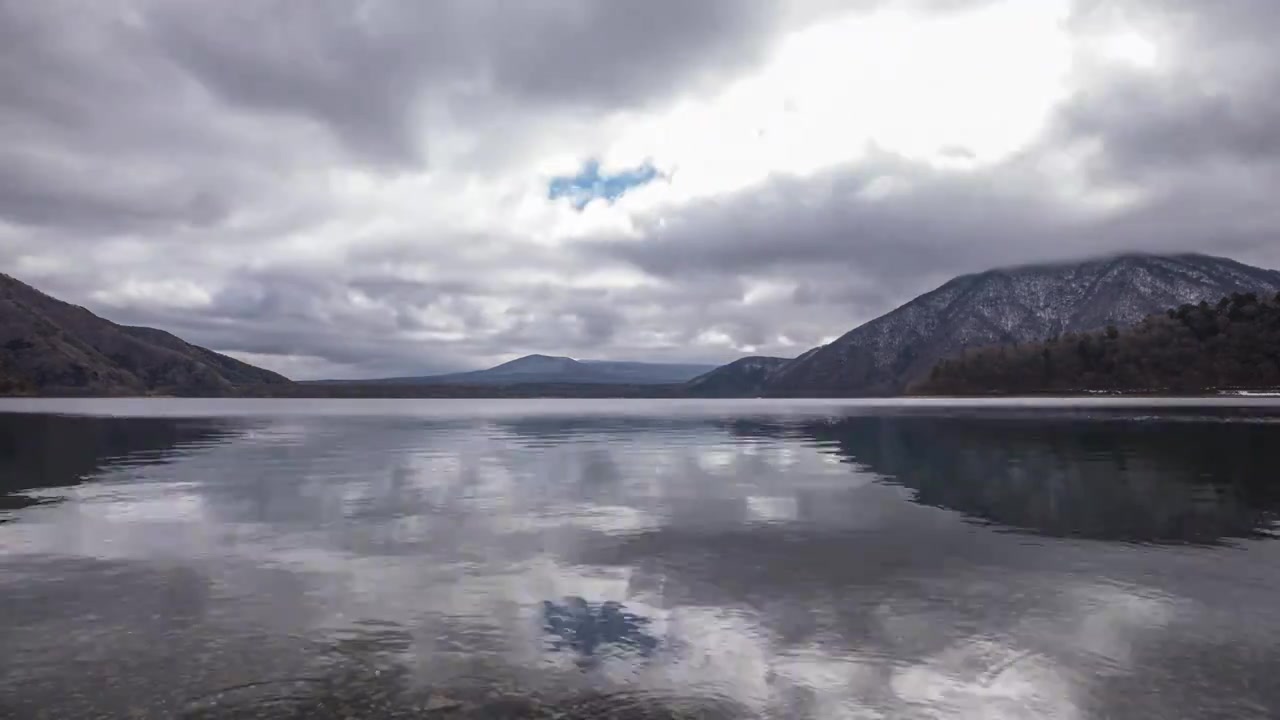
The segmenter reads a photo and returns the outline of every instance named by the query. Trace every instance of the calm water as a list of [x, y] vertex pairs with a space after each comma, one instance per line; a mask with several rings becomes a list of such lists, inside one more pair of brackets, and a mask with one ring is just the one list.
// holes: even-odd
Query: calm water
[[1264, 400], [1205, 403], [1064, 402], [1051, 405], [616, 401], [4, 401], [0, 412], [0, 717], [308, 718], [355, 717], [638, 719], [719, 718], [1280, 718], [1280, 404]]

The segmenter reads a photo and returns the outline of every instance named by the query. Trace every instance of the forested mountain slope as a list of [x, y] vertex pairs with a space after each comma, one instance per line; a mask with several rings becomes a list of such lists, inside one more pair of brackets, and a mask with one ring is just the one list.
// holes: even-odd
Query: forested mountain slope
[[1266, 299], [1250, 293], [1233, 295], [1214, 304], [1187, 305], [1148, 317], [1132, 328], [1111, 327], [1095, 333], [1068, 333], [1044, 342], [982, 348], [939, 363], [927, 378], [912, 389], [923, 394], [1006, 394], [1085, 391], [1195, 392], [1234, 388], [1280, 388], [1280, 295]]

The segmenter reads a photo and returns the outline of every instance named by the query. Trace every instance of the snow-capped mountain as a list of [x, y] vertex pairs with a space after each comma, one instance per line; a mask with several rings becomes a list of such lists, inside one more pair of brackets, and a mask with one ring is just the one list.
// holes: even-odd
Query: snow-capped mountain
[[999, 269], [958, 277], [776, 370], [765, 385], [765, 394], [775, 396], [875, 396], [901, 393], [909, 383], [926, 375], [938, 360], [970, 347], [1002, 343], [1037, 341], [1059, 334], [1133, 324], [1147, 315], [1187, 303], [1212, 302], [1236, 292], [1275, 293], [1280, 290], [1280, 272], [1253, 267], [1226, 258], [1189, 254], [1167, 256], [1127, 255], [1068, 264], [1045, 264]]

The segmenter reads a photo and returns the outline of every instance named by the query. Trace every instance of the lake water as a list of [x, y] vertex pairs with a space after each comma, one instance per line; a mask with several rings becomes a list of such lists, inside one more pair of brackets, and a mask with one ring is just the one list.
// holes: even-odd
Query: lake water
[[1280, 718], [1280, 405], [1273, 400], [988, 402], [373, 401], [33, 400], [0, 400], [0, 717], [308, 718], [357, 717], [633, 719], [1110, 718]]

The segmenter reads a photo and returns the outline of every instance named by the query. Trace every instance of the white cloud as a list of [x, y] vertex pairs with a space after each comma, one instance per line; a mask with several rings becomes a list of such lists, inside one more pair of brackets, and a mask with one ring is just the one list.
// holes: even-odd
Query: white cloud
[[209, 307], [212, 301], [210, 292], [196, 283], [184, 279], [150, 280], [127, 279], [122, 283], [112, 288], [95, 292], [92, 296], [95, 301], [107, 304], [122, 304], [141, 303], [161, 307], [180, 309], [197, 309]]
[[685, 101], [666, 114], [637, 120], [634, 127], [624, 131], [605, 157], [621, 167], [650, 159], [673, 175], [671, 183], [633, 194], [652, 203], [686, 201], [741, 190], [778, 173], [805, 176], [827, 168], [860, 160], [872, 145], [922, 162], [944, 166], [994, 163], [1027, 146], [1038, 136], [1055, 104], [1063, 99], [1072, 48], [1063, 24], [1068, 7], [1062, 1], [1033, 3], [1006, 2], [939, 17], [887, 8], [873, 14], [854, 13], [794, 32], [780, 42], [777, 52], [756, 74], [737, 80], [714, 98]]
[[[17, 58], [0, 77], [0, 122], [15, 142], [0, 164], [0, 257], [19, 278], [120, 321], [159, 325], [195, 342], [300, 373], [395, 374], [460, 369], [536, 350], [582, 357], [722, 361], [744, 352], [794, 355], [956, 274], [1000, 264], [1133, 249], [1218, 251], [1256, 262], [1278, 262], [1272, 241], [1279, 226], [1267, 188], [1276, 176], [1273, 27], [1265, 2], [1183, 8], [1149, 0], [1101, 4], [1072, 0], [1007, 0], [761, 3], [656, 1], [629, 15], [605, 4], [566, 0], [549, 13], [483, 1], [421, 5], [374, 2], [355, 20], [341, 4], [298, 10], [288, 37], [258, 37], [280, 21], [269, 4], [240, 7], [123, 0], [70, 26], [38, 4], [0, 7], [0, 36]], [[550, 177], [574, 173], [591, 157], [607, 172], [652, 163], [664, 177], [581, 211], [547, 196]]]

